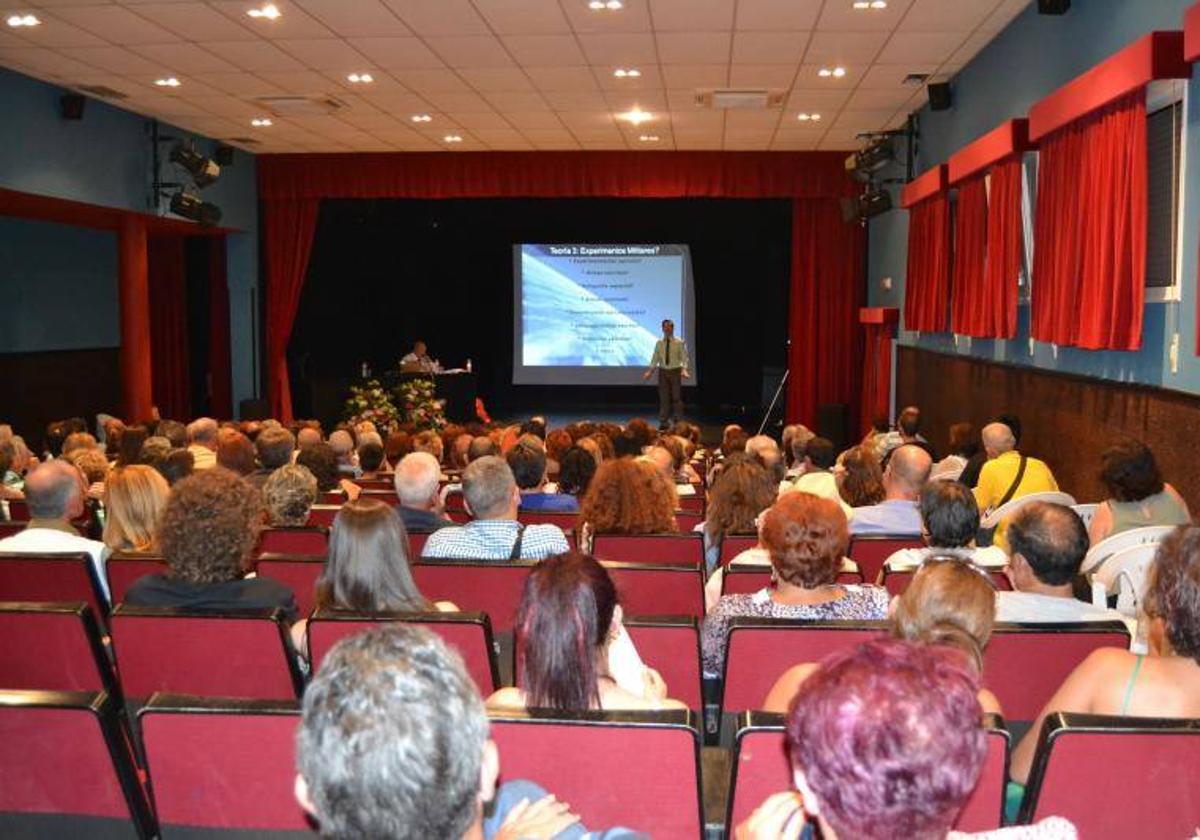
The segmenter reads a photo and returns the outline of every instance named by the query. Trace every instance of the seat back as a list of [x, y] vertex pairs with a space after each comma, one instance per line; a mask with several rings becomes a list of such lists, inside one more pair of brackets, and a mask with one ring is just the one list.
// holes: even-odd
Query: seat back
[[154, 833], [154, 821], [118, 719], [119, 711], [113, 699], [103, 692], [0, 691], [0, 835], [11, 837], [111, 837], [150, 838]]
[[517, 516], [518, 521], [526, 525], [545, 524], [551, 524], [557, 526], [566, 533], [570, 532], [575, 526], [578, 519], [578, 512], [551, 511], [531, 509], [520, 509]]
[[1121, 550], [1137, 545], [1158, 543], [1175, 530], [1175, 526], [1149, 526], [1127, 530], [1108, 537], [1093, 545], [1088, 551], [1081, 565], [1081, 572], [1088, 575], [1098, 572], [1109, 557]]
[[347, 499], [346, 494], [339, 490], [318, 493], [317, 504], [324, 506], [336, 506], [340, 507]]
[[512, 630], [522, 595], [525, 580], [535, 561], [504, 562], [486, 561], [439, 561], [426, 559], [412, 564], [413, 576], [419, 590], [429, 601], [450, 600], [463, 611], [487, 613], [495, 633], [505, 633]]
[[1120, 621], [1046, 624], [997, 624], [984, 655], [983, 683], [998, 697], [1007, 719], [1014, 721], [1032, 721], [1069, 675], [1092, 651], [1102, 647], [1129, 648], [1130, 640], [1128, 628]]
[[341, 508], [340, 503], [331, 505], [325, 504], [319, 504], [311, 506], [307, 524], [308, 527], [318, 527], [329, 529]]
[[701, 533], [689, 533], [653, 535], [597, 534], [593, 537], [593, 553], [598, 559], [618, 562], [684, 566], [702, 569], [704, 561], [703, 540]]
[[417, 558], [421, 556], [425, 545], [432, 531], [426, 531], [406, 529], [408, 534], [410, 551], [409, 558]]
[[623, 622], [644, 664], [659, 672], [667, 686], [669, 696], [687, 704], [688, 708], [700, 712], [703, 708], [699, 639], [699, 621], [696, 617], [664, 615], [650, 616], [627, 615]]
[[399, 506], [400, 502], [398, 495], [393, 488], [375, 489], [364, 487], [358, 498], [371, 499], [383, 502], [394, 507]]
[[171, 829], [286, 831], [309, 831], [309, 823], [293, 795], [295, 771], [295, 733], [301, 716], [297, 700], [241, 700], [165, 694], [155, 694], [138, 714], [156, 813], [166, 836], [171, 836]]
[[680, 511], [688, 513], [703, 514], [705, 510], [705, 496], [701, 491], [690, 495], [677, 495], [678, 503]]
[[32, 554], [0, 553], [0, 600], [27, 602], [86, 602], [101, 622], [105, 620], [109, 609], [90, 557], [87, 553]]
[[7, 500], [8, 514], [9, 520], [13, 522], [28, 522], [31, 518], [27, 502], [23, 500]]
[[17, 534], [24, 530], [26, 526], [26, 522], [20, 522], [0, 521], [0, 540]]
[[510, 713], [492, 716], [491, 735], [500, 749], [503, 778], [540, 780], [590, 826], [626, 826], [655, 838], [698, 838], [704, 835], [699, 770], [700, 741], [693, 714], [684, 710], [651, 712], [587, 712], [550, 718], [535, 714]]
[[[740, 716], [733, 754], [731, 783], [727, 806], [726, 822], [727, 836], [732, 837], [734, 828], [749, 817], [768, 796], [792, 788], [792, 768], [787, 752], [784, 715], [761, 712], [746, 712]], [[1010, 736], [999, 716], [989, 716], [987, 721], [988, 751], [977, 785], [954, 823], [954, 830], [966, 832], [982, 832], [999, 828], [1002, 822]]]
[[926, 546], [920, 535], [851, 535], [847, 556], [857, 564], [864, 580], [869, 583], [876, 583], [880, 581], [884, 564], [888, 557], [897, 551], [910, 548], [922, 548]]
[[302, 526], [300, 527], [283, 527], [265, 528], [261, 533], [256, 551], [258, 555], [269, 554], [288, 554], [313, 556], [322, 558], [326, 557], [328, 546], [328, 533], [325, 528], [314, 526]]
[[294, 593], [299, 614], [306, 617], [315, 608], [315, 591], [317, 582], [325, 567], [325, 557], [285, 554], [265, 554], [256, 560], [256, 571], [259, 576], [274, 579], [289, 587]]
[[735, 557], [744, 551], [756, 547], [758, 543], [758, 537], [754, 535], [728, 535], [723, 537], [720, 546], [719, 562], [722, 567], [727, 567]]
[[[753, 564], [732, 564], [724, 569], [722, 579], [722, 595], [735, 594], [752, 594], [772, 585], [771, 573], [772, 569], [769, 565]], [[852, 561], [843, 560], [843, 566], [836, 579], [836, 583], [844, 585], [857, 585], [863, 583], [863, 576], [856, 568]]]
[[793, 665], [818, 662], [831, 652], [875, 638], [886, 631], [887, 623], [880, 621], [810, 621], [783, 619], [736, 618], [731, 621], [723, 673], [722, 710], [737, 711], [759, 709], [776, 680]]
[[1138, 606], [1142, 604], [1149, 582], [1149, 572], [1158, 551], [1158, 543], [1151, 542], [1126, 547], [1108, 556], [1091, 578], [1093, 589], [1093, 603], [1099, 602], [1100, 606], [1107, 606], [1107, 594], [1118, 593], [1117, 610], [1130, 617], [1136, 617]]
[[[898, 596], [906, 589], [916, 572], [918, 568], [893, 569], [885, 566], [882, 572], [883, 579], [882, 584], [891, 596]], [[1000, 569], [984, 569], [997, 591], [1011, 591], [1012, 587], [1008, 578]]]
[[1041, 733], [1022, 810], [1022, 821], [1053, 815], [1069, 819], [1076, 827], [1080, 837], [1192, 837], [1200, 823], [1200, 720], [1120, 717], [1057, 713], [1048, 716]]
[[1068, 494], [1056, 491], [1044, 491], [1024, 495], [1014, 498], [992, 511], [983, 516], [980, 523], [982, 528], [994, 528], [998, 526], [1019, 509], [1033, 502], [1042, 502], [1061, 505], [1069, 507], [1076, 505], [1075, 499]]
[[485, 698], [500, 687], [499, 672], [491, 625], [487, 615], [480, 612], [421, 612], [362, 615], [329, 610], [319, 610], [307, 624], [308, 647], [314, 674], [330, 649], [341, 639], [389, 622], [397, 622], [424, 627], [439, 635], [448, 644], [458, 650], [464, 661], [468, 672]]
[[168, 572], [169, 568], [161, 556], [144, 554], [113, 554], [106, 560], [105, 569], [113, 604], [118, 604], [124, 601], [127, 592], [138, 579], [151, 574], [160, 574]]
[[105, 692], [116, 700], [121, 697], [111, 664], [104, 649], [99, 628], [93, 613], [85, 603], [40, 603], [0, 602], [0, 688], [14, 690]]
[[266, 699], [290, 699], [298, 696], [302, 683], [281, 609], [246, 610], [233, 613], [205, 613], [169, 608], [134, 607], [121, 604], [112, 614], [111, 631], [118, 672], [127, 697], [141, 701], [157, 691], [215, 697], [236, 697]]
[[704, 618], [703, 573], [698, 569], [675, 566], [652, 565], [603, 561], [602, 563], [617, 587], [619, 600], [626, 615], [683, 615]]
[[1099, 505], [1096, 503], [1078, 503], [1071, 506], [1072, 508], [1082, 521], [1085, 527], [1089, 527]]
[[675, 510], [675, 517], [679, 533], [684, 534], [692, 533], [696, 527], [704, 521], [704, 514], [698, 511], [690, 510]]

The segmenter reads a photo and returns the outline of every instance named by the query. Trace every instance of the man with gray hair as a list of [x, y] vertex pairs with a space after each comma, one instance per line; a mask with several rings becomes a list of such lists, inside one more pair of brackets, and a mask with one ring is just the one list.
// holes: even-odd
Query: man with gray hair
[[104, 543], [83, 537], [70, 523], [84, 514], [84, 480], [78, 469], [65, 459], [56, 459], [37, 466], [26, 478], [24, 491], [31, 518], [23, 531], [0, 541], [0, 553], [40, 554], [45, 553], [85, 553], [90, 556], [99, 585], [106, 599], [110, 598], [105, 567], [108, 550]]
[[338, 469], [341, 474], [356, 478], [361, 477], [361, 471], [358, 465], [354, 439], [349, 432], [344, 429], [339, 429], [331, 433], [328, 442], [337, 457]]
[[187, 449], [192, 453], [194, 461], [193, 470], [201, 470], [216, 467], [216, 454], [218, 431], [218, 424], [216, 420], [206, 417], [201, 417], [191, 422], [186, 428], [188, 444]]
[[295, 782], [296, 801], [317, 820], [321, 836], [331, 838], [384, 837], [399, 840], [553, 837], [567, 840], [631, 838], [637, 836], [619, 828], [602, 834], [588, 833], [568, 807], [531, 782], [516, 780], [497, 786], [501, 758], [491, 738], [485, 706], [459, 655], [434, 634], [423, 628], [392, 624], [352, 636], [333, 646], [306, 692], [296, 746], [298, 773]]
[[424, 556], [433, 558], [495, 560], [540, 559], [569, 551], [569, 546], [561, 529], [551, 524], [524, 525], [516, 520], [522, 496], [513, 474], [505, 460], [495, 456], [486, 456], [471, 463], [463, 472], [463, 493], [467, 509], [475, 518], [463, 526], [443, 528], [431, 535], [424, 548]]
[[[1035, 493], [1058, 491], [1058, 485], [1048, 465], [1039, 459], [1027, 456], [1017, 450], [1016, 438], [1011, 427], [1001, 422], [993, 422], [983, 428], [981, 437], [988, 461], [982, 466], [974, 492], [981, 515], [985, 515], [1011, 500]], [[1003, 522], [993, 534], [993, 543], [1006, 549], [1007, 522]]]
[[394, 485], [400, 504], [397, 509], [408, 531], [428, 532], [449, 526], [451, 522], [443, 516], [443, 504], [439, 492], [440, 466], [432, 455], [422, 452], [415, 452], [407, 455], [397, 464], [394, 475]]

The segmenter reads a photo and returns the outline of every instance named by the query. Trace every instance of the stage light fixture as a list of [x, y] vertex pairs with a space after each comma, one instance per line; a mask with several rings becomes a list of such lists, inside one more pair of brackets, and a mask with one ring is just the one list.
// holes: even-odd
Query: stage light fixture
[[267, 3], [260, 7], [254, 8], [247, 10], [247, 15], [256, 19], [262, 19], [275, 20], [281, 17], [281, 13], [277, 6], [271, 3]]
[[170, 211], [179, 216], [199, 223], [204, 226], [213, 226], [220, 222], [222, 214], [220, 209], [217, 205], [204, 201], [194, 194], [181, 189], [170, 198]]
[[854, 155], [856, 174], [866, 174], [873, 173], [884, 167], [895, 159], [893, 144], [889, 137], [882, 137], [875, 140]]
[[7, 18], [7, 25], [14, 28], [25, 27], [32, 27], [40, 25], [41, 20], [32, 14], [14, 14]]
[[857, 203], [858, 215], [860, 219], [865, 220], [875, 217], [892, 209], [892, 202], [890, 192], [883, 188], [875, 188], [867, 191], [859, 197]]
[[215, 182], [220, 177], [220, 167], [215, 161], [205, 157], [183, 142], [178, 142], [172, 149], [169, 156], [169, 160], [185, 169], [192, 177], [194, 183], [197, 188], [203, 188]]

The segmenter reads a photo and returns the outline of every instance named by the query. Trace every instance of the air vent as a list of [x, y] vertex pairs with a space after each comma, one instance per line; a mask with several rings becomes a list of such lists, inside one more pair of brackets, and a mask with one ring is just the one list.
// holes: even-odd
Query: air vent
[[903, 79], [902, 84], [913, 87], [921, 87], [930, 78], [930, 74], [926, 73], [910, 73]]
[[257, 98], [254, 102], [268, 109], [274, 114], [278, 116], [311, 115], [327, 115], [335, 113], [345, 108], [345, 104], [336, 98], [325, 96], [270, 96]]
[[764, 109], [781, 107], [784, 100], [784, 92], [780, 90], [756, 89], [728, 89], [696, 90], [694, 102], [697, 106], [716, 110], [721, 109]]
[[96, 97], [111, 99], [125, 99], [129, 97], [126, 94], [106, 86], [102, 85], [79, 85], [75, 88], [80, 91]]

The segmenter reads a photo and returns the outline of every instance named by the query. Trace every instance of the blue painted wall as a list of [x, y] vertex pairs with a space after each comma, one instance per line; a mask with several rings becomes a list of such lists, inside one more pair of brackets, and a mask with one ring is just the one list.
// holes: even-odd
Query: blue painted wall
[[[1039, 16], [1033, 3], [952, 79], [954, 109], [936, 114], [926, 107], [919, 112], [920, 138], [917, 172], [946, 161], [954, 152], [1009, 118], [1025, 116], [1033, 103], [1151, 30], [1182, 29], [1183, 13], [1194, 0], [1074, 0], [1070, 12], [1062, 17]], [[1142, 349], [1136, 352], [1087, 351], [1035, 343], [1030, 353], [1028, 305], [1020, 306], [1018, 335], [1014, 340], [955, 340], [951, 334], [915, 334], [901, 329], [900, 344], [996, 361], [1200, 393], [1200, 361], [1194, 353], [1196, 338], [1197, 253], [1200, 222], [1200, 80], [1188, 82], [1186, 128], [1181, 290], [1181, 302], [1146, 304]], [[869, 225], [868, 297], [871, 305], [902, 307], [907, 248], [908, 212], [898, 209], [875, 219]], [[1169, 362], [1170, 340], [1179, 332], [1179, 372], [1172, 374]], [[883, 288], [885, 278], [892, 278], [892, 289]]]
[[[0, 68], [0, 101], [3, 105], [4, 130], [0, 130], [0, 187], [141, 212], [153, 212], [150, 196], [151, 156], [147, 118], [89, 99], [82, 122], [61, 120], [59, 106], [62, 89]], [[0, 217], [0, 299], [8, 303], [13, 292], [18, 305], [0, 307], [0, 353], [10, 346], [21, 352], [83, 347], [84, 340], [92, 347], [119, 345], [115, 236], [91, 231], [83, 233], [58, 225], [26, 223]], [[258, 284], [257, 194], [254, 156], [237, 150], [233, 166], [224, 168], [220, 180], [201, 194], [223, 209], [222, 225], [240, 231], [229, 236], [227, 270], [230, 289], [234, 403], [255, 393], [256, 372], [252, 368], [254, 333], [249, 301]], [[63, 320], [66, 305], [85, 311], [88, 329], [72, 338]], [[165, 125], [161, 132], [193, 138], [202, 152], [211, 152], [212, 141]], [[41, 329], [20, 327], [12, 337], [13, 323], [46, 325]], [[46, 288], [45, 279], [54, 278], [53, 294]]]

